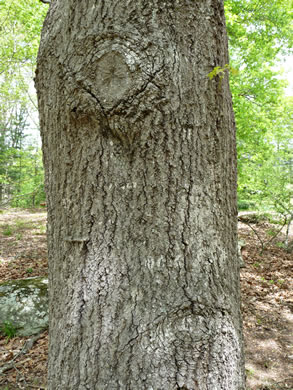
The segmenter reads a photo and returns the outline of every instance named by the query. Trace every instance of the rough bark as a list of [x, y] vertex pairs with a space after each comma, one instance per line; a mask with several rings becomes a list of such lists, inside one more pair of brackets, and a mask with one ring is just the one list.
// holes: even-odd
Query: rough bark
[[42, 133], [48, 207], [50, 318], [49, 384], [51, 390], [158, 389], [244, 390], [244, 374], [239, 287], [239, 264], [237, 259], [235, 130], [228, 80], [209, 79], [207, 75], [216, 66], [224, 66], [228, 61], [223, 0], [99, 0], [54, 0], [51, 4], [43, 29], [36, 76]]

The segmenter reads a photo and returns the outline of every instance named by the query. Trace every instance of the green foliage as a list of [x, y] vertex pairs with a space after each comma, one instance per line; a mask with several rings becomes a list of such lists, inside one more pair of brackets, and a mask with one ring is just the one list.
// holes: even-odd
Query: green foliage
[[3, 235], [6, 236], [11, 236], [13, 233], [13, 231], [11, 227], [9, 226], [7, 226], [2, 232]]
[[255, 208], [255, 203], [249, 200], [242, 199], [241, 201], [239, 198], [238, 203], [238, 210], [242, 211], [243, 210], [247, 210]]
[[9, 339], [14, 337], [16, 335], [17, 329], [13, 324], [12, 322], [8, 321], [4, 321], [0, 328], [1, 333]]
[[23, 237], [21, 233], [17, 233], [16, 235], [16, 239], [20, 241], [20, 239], [21, 241]]
[[33, 0], [2, 0], [0, 3], [0, 60], [0, 72], [19, 69], [20, 64], [30, 65], [34, 67], [36, 60], [36, 56], [38, 48], [41, 28], [47, 9], [41, 2]]
[[[245, 210], [258, 207], [280, 213], [290, 218], [292, 207], [292, 121], [293, 99], [284, 97], [285, 81], [281, 79], [275, 67], [279, 56], [288, 54], [292, 48], [293, 39], [292, 30], [292, 0], [225, 0], [225, 6], [230, 52], [230, 64], [215, 67], [208, 75], [211, 80], [217, 77], [220, 86], [225, 74], [229, 75], [237, 128], [238, 178], [239, 209]], [[41, 28], [48, 7], [37, 0], [0, 0], [0, 204], [9, 201], [11, 206], [24, 207], [39, 205], [44, 199], [42, 158], [39, 147], [29, 142], [26, 135], [31, 125], [33, 114], [36, 109], [35, 97], [29, 91], [35, 66]]]
[[46, 234], [46, 225], [41, 225], [39, 228], [39, 233], [36, 233], [41, 235]]
[[271, 2], [264, 0], [225, 0], [226, 18], [230, 49], [231, 66], [239, 71], [230, 75], [230, 79], [237, 130], [238, 170], [238, 202], [241, 209], [250, 208], [256, 205], [261, 209], [277, 212], [288, 218], [292, 218], [293, 185], [292, 180], [293, 163], [292, 124], [293, 103], [292, 98], [283, 96], [286, 83], [280, 76], [276, 70], [276, 65], [280, 56], [292, 52], [293, 37], [292, 32], [292, 0], [275, 0]]
[[208, 75], [209, 79], [211, 80], [217, 76], [222, 80], [225, 74], [226, 73], [230, 71], [233, 74], [238, 74], [238, 71], [230, 66], [231, 65], [225, 64], [225, 66], [224, 67], [218, 66], [214, 67], [214, 68]]
[[0, 170], [1, 184], [0, 188], [1, 192], [1, 198], [0, 203], [9, 204], [14, 207], [25, 207], [36, 206], [45, 199], [43, 181], [44, 171], [43, 173], [42, 157], [40, 149], [30, 146], [20, 149], [12, 148], [8, 148], [0, 154]]
[[246, 369], [246, 375], [250, 377], [253, 377], [255, 374], [253, 369]]
[[279, 242], [276, 243], [276, 245], [277, 247], [282, 249], [286, 249], [286, 246], [284, 242], [279, 241]]
[[293, 217], [293, 149], [292, 138], [293, 118], [291, 113], [293, 112], [293, 98], [281, 98], [280, 106], [276, 108], [276, 117], [266, 132], [267, 148], [268, 152], [263, 151], [247, 157], [244, 165], [245, 171], [240, 174], [239, 181], [239, 197], [257, 203], [259, 209], [266, 210], [280, 214], [287, 219], [288, 229]]
[[221, 87], [223, 78], [224, 78], [225, 74], [229, 74], [230, 71], [233, 74], [237, 74], [238, 72], [236, 69], [232, 68], [229, 64], [225, 64], [224, 67], [218, 66], [214, 67], [214, 68], [208, 75], [209, 79], [211, 80], [217, 77], [218, 77], [219, 82], [218, 86]]
[[252, 160], [256, 164], [271, 154], [271, 146], [268, 140], [268, 131], [274, 131], [275, 122], [278, 117], [278, 111], [282, 106], [282, 99], [285, 83], [274, 69], [278, 54], [287, 52], [289, 47], [292, 47], [292, 34], [290, 34], [290, 23], [292, 26], [292, 19], [291, 10], [287, 1], [277, 1], [269, 2], [262, 0], [226, 0], [225, 4], [230, 48], [231, 65], [238, 70], [238, 74], [231, 75], [231, 87], [237, 127], [238, 157], [239, 183], [241, 189], [249, 180], [247, 173], [247, 162]]
[[35, 98], [30, 91], [32, 82], [32, 78], [35, 66], [41, 27], [47, 8], [41, 2], [33, 0], [1, 0], [0, 5], [0, 204], [24, 207], [37, 204], [37, 202], [44, 200], [43, 181], [43, 172], [40, 149], [28, 141], [27, 136], [29, 131], [28, 127], [32, 126], [34, 114], [36, 110]]
[[35, 66], [41, 28], [47, 7], [44, 7], [41, 2], [33, 0], [2, 0], [0, 3], [0, 104], [0, 127], [1, 133], [6, 130], [7, 124], [14, 120], [15, 116], [14, 111], [20, 108], [25, 109], [27, 114], [36, 109], [35, 99], [29, 91]]

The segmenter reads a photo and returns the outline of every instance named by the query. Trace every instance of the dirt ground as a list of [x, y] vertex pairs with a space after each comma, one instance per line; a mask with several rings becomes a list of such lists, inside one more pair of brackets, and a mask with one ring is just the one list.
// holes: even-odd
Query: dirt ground
[[[246, 266], [241, 271], [242, 306], [246, 360], [247, 390], [293, 390], [293, 272], [292, 267], [293, 253], [286, 250], [283, 246], [284, 237], [280, 234], [268, 244], [278, 226], [265, 221], [247, 224], [244, 216], [239, 223], [239, 238], [245, 242], [242, 253]], [[44, 210], [15, 210], [0, 211], [0, 281], [36, 276], [45, 276], [47, 272], [46, 233], [46, 214]], [[0, 390], [29, 389], [46, 389], [47, 352], [48, 348], [48, 335], [47, 330], [36, 338], [0, 336]], [[261, 243], [266, 247], [261, 254]]]

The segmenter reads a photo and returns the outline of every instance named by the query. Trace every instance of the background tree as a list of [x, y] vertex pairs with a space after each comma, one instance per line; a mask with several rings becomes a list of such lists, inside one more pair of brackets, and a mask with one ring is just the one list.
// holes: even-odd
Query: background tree
[[[247, 189], [259, 182], [250, 166], [252, 159], [257, 165], [261, 163], [274, 153], [270, 142], [271, 134], [278, 131], [275, 126], [277, 117], [286, 113], [282, 109], [284, 89], [284, 83], [275, 67], [282, 55], [287, 55], [292, 47], [292, 20], [291, 15], [292, 1], [278, 0], [269, 3], [265, 0], [225, 0], [225, 6], [232, 68], [231, 83], [237, 127], [238, 161], [238, 191], [240, 207], [260, 207], [257, 198], [252, 199]], [[5, 118], [10, 110], [9, 106], [20, 105], [25, 106], [28, 114], [28, 121], [27, 134], [33, 121], [37, 122], [35, 113], [36, 107], [34, 94], [29, 86], [35, 66], [36, 54], [39, 41], [39, 31], [48, 7], [35, 0], [8, 0], [0, 2], [0, 23], [1, 27], [0, 44], [0, 97], [1, 107], [6, 109]], [[30, 142], [31, 147], [38, 147], [35, 142], [26, 137], [26, 143]], [[251, 191], [255, 192], [262, 190], [256, 187]], [[284, 123], [289, 118], [285, 116], [283, 119]], [[0, 157], [4, 162], [4, 153]], [[263, 206], [268, 202], [261, 202]], [[23, 176], [23, 181], [28, 180]]]
[[14, 188], [13, 183], [17, 183], [21, 174], [21, 151], [25, 137], [24, 132], [26, 116], [25, 109], [22, 107], [16, 107], [11, 108], [11, 112], [7, 111], [7, 107], [4, 107], [4, 112], [2, 112], [0, 125], [1, 127], [0, 150], [1, 151], [0, 156], [1, 194], [1, 200], [5, 198], [9, 200]]
[[0, 204], [3, 206], [11, 205], [12, 206], [36, 206], [39, 202], [44, 200], [43, 181], [43, 169], [41, 152], [39, 147], [31, 145], [27, 140], [28, 136], [24, 133], [27, 125], [27, 118], [28, 114], [25, 107], [18, 107], [17, 102], [10, 112], [5, 106], [2, 113], [0, 123], [1, 132], [0, 135]]
[[[289, 126], [290, 116], [283, 108], [284, 102], [284, 89], [286, 85], [276, 70], [276, 66], [282, 56], [292, 52], [292, 1], [277, 0], [270, 2], [263, 0], [225, 0], [225, 6], [232, 68], [238, 71], [231, 74], [231, 85], [237, 130], [239, 207], [249, 203], [256, 208], [257, 204], [250, 196], [251, 192], [261, 191], [257, 166], [262, 166], [264, 161], [271, 160], [276, 156], [275, 165], [278, 158], [275, 153], [275, 140], [286, 125]], [[289, 139], [287, 135], [286, 140], [288, 146]], [[279, 126], [281, 120], [283, 125]]]
[[293, 219], [293, 165], [292, 122], [293, 102], [292, 98], [287, 97], [282, 99], [275, 113], [276, 117], [272, 124], [268, 129], [266, 133], [266, 139], [267, 143], [266, 150], [256, 155], [248, 155], [246, 163], [247, 177], [242, 183], [241, 194], [248, 201], [258, 206], [259, 209], [275, 213], [274, 217], [281, 216], [287, 226], [284, 243], [287, 248], [290, 225]]
[[208, 75], [214, 68], [228, 63], [223, 1], [190, 2], [132, 1], [84, 2], [72, 1], [51, 3], [42, 34], [36, 79], [38, 93], [48, 200], [49, 240], [50, 322], [49, 389], [144, 389], [245, 389], [239, 297], [239, 266], [237, 254], [236, 163], [234, 124], [228, 78], [209, 80]]
[[42, 5], [32, 0], [26, 1], [6, 0], [0, 2], [0, 115], [0, 204], [16, 206], [35, 206], [38, 201], [44, 199], [42, 165], [39, 145], [28, 137], [29, 128], [34, 125], [36, 114], [36, 103], [30, 87], [35, 66], [41, 26], [46, 11]]

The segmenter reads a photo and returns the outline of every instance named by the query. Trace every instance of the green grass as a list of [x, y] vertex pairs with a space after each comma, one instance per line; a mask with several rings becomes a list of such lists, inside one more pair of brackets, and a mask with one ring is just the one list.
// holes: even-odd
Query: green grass
[[279, 232], [275, 229], [270, 229], [269, 230], [268, 229], [266, 233], [269, 237], [273, 237]]
[[23, 237], [21, 233], [17, 233], [16, 235], [16, 239], [19, 240], [21, 240]]
[[42, 225], [39, 227], [40, 233], [41, 234], [45, 234], [46, 232], [46, 225]]
[[3, 229], [2, 234], [5, 236], [12, 236], [13, 234], [13, 228], [10, 226], [8, 225]]
[[254, 370], [252, 369], [246, 369], [246, 374], [249, 378], [250, 377], [254, 376]]
[[34, 233], [37, 235], [42, 235], [46, 234], [46, 225], [42, 224], [40, 225], [36, 225], [35, 228], [38, 229], [38, 232]]
[[0, 226], [2, 230], [2, 234], [5, 236], [11, 236], [17, 233], [16, 237], [17, 241], [22, 239], [22, 232], [25, 230], [30, 230], [35, 229], [39, 230], [37, 234], [45, 234], [46, 232], [46, 225], [45, 225], [41, 222], [37, 224], [34, 221], [21, 219], [16, 220], [10, 224], [4, 223], [6, 224], [0, 224]]
[[16, 328], [11, 321], [4, 321], [0, 328], [1, 333], [9, 339], [13, 338], [16, 334], [17, 330]]
[[283, 242], [277, 242], [276, 245], [278, 248], [285, 249], [286, 247], [285, 243]]
[[21, 230], [30, 229], [34, 227], [34, 223], [33, 221], [18, 219], [16, 220], [15, 221], [15, 227], [19, 230]]
[[238, 210], [241, 211], [245, 211], [254, 210], [256, 205], [255, 204], [255, 203], [249, 200], [238, 200]]

